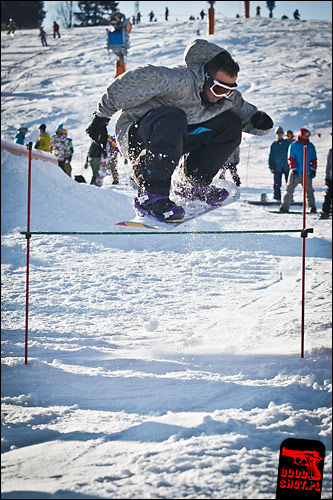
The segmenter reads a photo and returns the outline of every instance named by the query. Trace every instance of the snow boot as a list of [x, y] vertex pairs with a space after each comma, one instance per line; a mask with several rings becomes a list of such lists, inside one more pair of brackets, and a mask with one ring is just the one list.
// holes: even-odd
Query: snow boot
[[169, 199], [169, 197], [146, 192], [135, 198], [133, 204], [134, 208], [138, 215], [142, 217], [146, 215], [149, 215], [159, 221], [166, 222], [178, 222], [183, 220], [185, 213], [184, 209]]
[[186, 175], [181, 168], [175, 174], [173, 180], [173, 189], [175, 194], [187, 201], [203, 201], [212, 206], [217, 206], [222, 204], [225, 199], [229, 196], [229, 192], [225, 189], [216, 187], [212, 185], [201, 185], [196, 181]]

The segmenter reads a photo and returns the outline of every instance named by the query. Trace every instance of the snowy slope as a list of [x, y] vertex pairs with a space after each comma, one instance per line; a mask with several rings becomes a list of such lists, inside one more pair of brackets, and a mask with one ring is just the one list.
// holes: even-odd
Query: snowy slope
[[[26, 228], [27, 184], [27, 159], [2, 150], [2, 416], [2, 498], [275, 498], [279, 446], [286, 437], [319, 439], [327, 446], [323, 499], [331, 498], [331, 221], [308, 215], [307, 226], [315, 229], [306, 242], [306, 296], [305, 359], [300, 359], [301, 265], [302, 240], [298, 233], [211, 235], [143, 234], [99, 236], [33, 236], [31, 240], [29, 363], [24, 365], [26, 239], [18, 232]], [[318, 174], [314, 182], [318, 211], [325, 195], [324, 170], [331, 137], [331, 23], [270, 20], [225, 19], [216, 23], [216, 35], [207, 38], [205, 23], [153, 23], [133, 28], [127, 68], [146, 63], [169, 65], [181, 63], [185, 45], [198, 36], [215, 41], [231, 51], [241, 67], [239, 83], [245, 98], [270, 114], [277, 125], [296, 130], [303, 125], [309, 128], [318, 154]], [[21, 123], [29, 127], [28, 141], [36, 139], [39, 124], [45, 121], [51, 134], [62, 121], [74, 143], [73, 171], [90, 179], [91, 172], [82, 168], [90, 141], [84, 132], [98, 101], [114, 74], [114, 56], [107, 56], [104, 28], [67, 30], [60, 41], [49, 38], [50, 47], [42, 49], [36, 31], [21, 31], [11, 39], [2, 33], [2, 137], [12, 138]], [[32, 231], [118, 231], [115, 221], [133, 216], [131, 203], [134, 193], [129, 184], [129, 167], [120, 162], [120, 186], [112, 186], [108, 178], [103, 188], [75, 183], [51, 162], [32, 160]], [[239, 171], [242, 180], [241, 201], [183, 226], [184, 230], [301, 229], [302, 216], [268, 214], [261, 208], [243, 204], [244, 199], [258, 199], [263, 191], [272, 197], [272, 179], [267, 167], [268, 148], [274, 137], [254, 137], [244, 134]], [[295, 200], [302, 200], [301, 189], [295, 192]]]

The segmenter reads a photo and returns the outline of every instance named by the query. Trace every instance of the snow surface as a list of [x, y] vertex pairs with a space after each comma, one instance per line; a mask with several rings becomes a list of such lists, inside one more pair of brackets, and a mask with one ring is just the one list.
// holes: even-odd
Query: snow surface
[[[331, 221], [307, 215], [307, 227], [315, 228], [306, 241], [305, 358], [300, 358], [301, 282], [302, 240], [299, 233], [204, 235], [148, 234], [88, 236], [41, 235], [31, 238], [29, 337], [29, 363], [24, 365], [26, 239], [19, 232], [26, 229], [27, 183], [27, 159], [2, 150], [2, 196], [2, 498], [214, 498], [237, 499], [275, 498], [280, 443], [287, 437], [318, 439], [326, 445], [323, 499], [331, 498]], [[228, 48], [240, 65], [239, 83], [245, 99], [269, 113], [283, 129], [309, 127], [318, 155], [318, 174], [314, 182], [318, 211], [323, 201], [326, 159], [331, 139], [331, 23], [267, 19], [224, 19], [216, 22], [216, 35], [208, 37], [205, 23], [151, 23], [133, 27], [127, 68], [146, 63], [169, 65], [181, 63], [185, 46], [198, 35]], [[85, 131], [96, 105], [115, 72], [115, 56], [106, 54], [105, 28], [63, 30], [61, 40], [48, 39], [50, 46], [42, 49], [37, 30], [18, 31], [12, 39], [2, 32], [2, 138], [13, 138], [18, 125], [28, 125], [27, 141], [35, 141], [40, 123], [45, 122], [51, 134], [62, 121], [74, 143], [73, 174], [83, 174], [89, 182], [92, 173], [82, 168], [90, 141]], [[52, 163], [33, 159], [31, 231], [127, 231], [114, 225], [119, 220], [133, 217], [131, 202], [134, 192], [129, 183], [129, 166], [120, 161], [120, 186], [112, 186], [109, 177], [102, 188], [74, 182]], [[264, 137], [243, 136], [239, 171], [242, 181], [240, 201], [182, 226], [183, 231], [267, 229], [301, 229], [302, 216], [269, 214], [262, 208], [244, 204], [243, 199], [259, 199], [263, 191], [272, 197], [272, 177], [267, 167], [269, 147], [275, 134]], [[302, 201], [301, 188], [296, 189], [295, 200]]]

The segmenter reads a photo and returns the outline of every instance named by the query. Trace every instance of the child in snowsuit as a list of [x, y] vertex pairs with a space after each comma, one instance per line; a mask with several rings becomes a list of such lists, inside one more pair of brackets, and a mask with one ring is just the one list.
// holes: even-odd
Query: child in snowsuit
[[106, 151], [107, 155], [106, 160], [106, 168], [111, 171], [112, 176], [113, 180], [112, 184], [119, 184], [119, 177], [117, 167], [117, 159], [119, 151], [118, 146], [117, 148], [116, 140], [115, 136], [108, 136], [107, 146]]
[[26, 127], [20, 127], [17, 132], [15, 137], [14, 142], [21, 145], [24, 145], [25, 137], [28, 130], [28, 128]]
[[70, 152], [70, 147], [69, 142], [67, 136], [63, 132], [63, 126], [64, 125], [60, 124], [57, 129], [55, 134], [51, 137], [50, 144], [50, 152], [56, 156], [58, 160], [58, 165], [67, 175], [71, 177]]
[[280, 210], [282, 212], [288, 212], [289, 210], [294, 191], [298, 184], [303, 185], [303, 172], [304, 150], [304, 146], [307, 145], [306, 185], [306, 192], [308, 204], [310, 208], [310, 213], [316, 213], [316, 206], [312, 181], [316, 175], [317, 165], [317, 156], [315, 147], [309, 140], [311, 133], [305, 128], [300, 128], [300, 134], [295, 142], [291, 143], [288, 150], [288, 162], [290, 169], [290, 173], [285, 195]]

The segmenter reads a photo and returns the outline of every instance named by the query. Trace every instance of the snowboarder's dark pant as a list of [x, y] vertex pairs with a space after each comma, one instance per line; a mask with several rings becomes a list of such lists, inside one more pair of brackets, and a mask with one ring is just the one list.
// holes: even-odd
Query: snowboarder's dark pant
[[273, 186], [274, 192], [274, 199], [282, 201], [281, 200], [281, 192], [282, 178], [284, 175], [286, 183], [288, 182], [289, 169], [288, 171], [278, 172], [275, 171], [274, 174], [274, 188]]
[[185, 169], [185, 173], [200, 185], [209, 185], [214, 177], [240, 143], [242, 130], [240, 118], [231, 111], [224, 112], [209, 120], [196, 124], [188, 125], [185, 112], [179, 108], [166, 106], [162, 106], [149, 112], [136, 123], [131, 126], [129, 134], [130, 156], [133, 166], [133, 173], [140, 190], [162, 195], [169, 195], [171, 177], [182, 155], [188, 153]]

